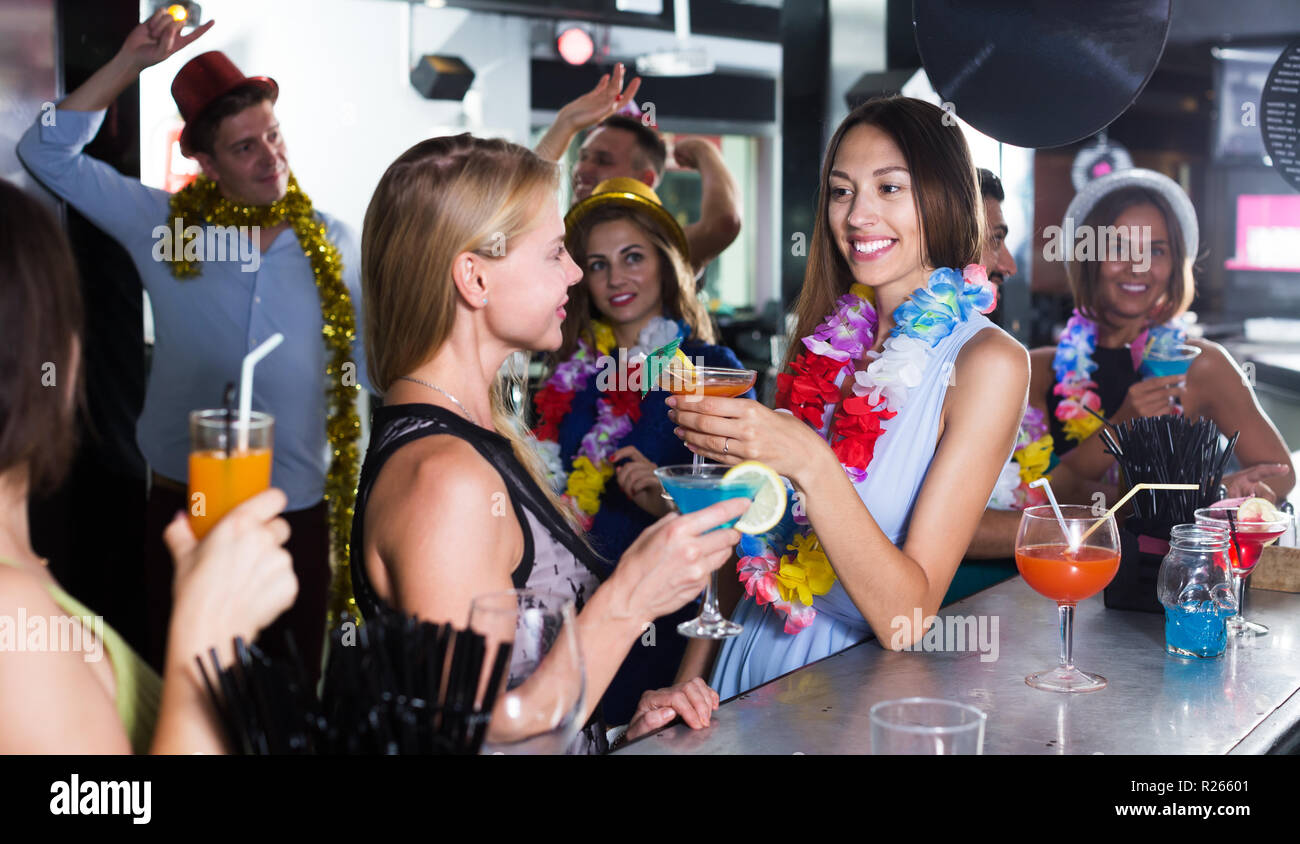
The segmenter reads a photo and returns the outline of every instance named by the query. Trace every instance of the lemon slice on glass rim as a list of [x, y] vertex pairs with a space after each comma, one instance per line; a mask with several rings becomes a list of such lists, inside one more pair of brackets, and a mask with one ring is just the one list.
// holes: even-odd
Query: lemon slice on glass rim
[[734, 466], [723, 475], [723, 481], [728, 482], [761, 480], [761, 485], [750, 507], [733, 526], [744, 534], [759, 534], [767, 532], [779, 524], [784, 515], [787, 503], [787, 493], [784, 479], [766, 464], [753, 460], [746, 460]]

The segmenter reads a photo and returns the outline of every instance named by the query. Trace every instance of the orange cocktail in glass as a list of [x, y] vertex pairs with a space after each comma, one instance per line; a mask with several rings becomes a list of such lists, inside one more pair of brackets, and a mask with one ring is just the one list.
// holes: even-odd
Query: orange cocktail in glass
[[191, 527], [196, 537], [201, 538], [227, 513], [244, 501], [269, 487], [271, 482], [273, 418], [269, 413], [252, 412], [247, 433], [241, 434], [237, 416], [229, 410], [204, 410], [191, 412], [191, 452], [189, 457], [188, 500], [187, 505]]
[[[1057, 602], [1061, 647], [1058, 667], [1026, 676], [1026, 683], [1034, 688], [1062, 692], [1083, 692], [1103, 689], [1107, 683], [1104, 677], [1079, 670], [1073, 665], [1072, 640], [1074, 611], [1077, 603], [1095, 595], [1106, 587], [1119, 571], [1120, 547], [1116, 523], [1110, 513], [1098, 518], [1088, 506], [1062, 505], [1058, 516], [1051, 506], [1028, 507], [1023, 511], [1015, 545], [1017, 566], [1027, 584], [1037, 592]], [[1083, 540], [1085, 534], [1100, 520], [1100, 525]]]
[[671, 365], [664, 373], [661, 386], [678, 396], [696, 395], [703, 396], [737, 397], [751, 389], [755, 383], [757, 374], [754, 370], [714, 367], [677, 368]]

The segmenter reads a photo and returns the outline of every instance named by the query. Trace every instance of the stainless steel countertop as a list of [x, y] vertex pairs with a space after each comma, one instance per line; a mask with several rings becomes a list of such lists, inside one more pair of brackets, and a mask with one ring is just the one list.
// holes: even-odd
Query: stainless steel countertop
[[984, 750], [988, 754], [1212, 754], [1265, 752], [1300, 720], [1300, 595], [1249, 589], [1245, 615], [1271, 627], [1269, 635], [1229, 648], [1220, 659], [1185, 661], [1166, 655], [1163, 644], [1163, 615], [1105, 609], [1100, 595], [1080, 604], [1076, 612], [1074, 658], [1081, 669], [1106, 676], [1110, 686], [1098, 692], [1070, 695], [1035, 690], [1024, 683], [1025, 675], [1054, 666], [1057, 659], [1057, 613], [1055, 605], [1015, 577], [944, 609], [941, 616], [985, 616], [998, 622], [998, 659], [982, 662], [978, 652], [891, 652], [871, 640], [787, 675], [722, 704], [705, 730], [693, 731], [681, 724], [650, 735], [617, 751], [626, 754], [857, 754], [870, 752], [869, 708], [878, 701], [915, 696], [937, 697], [969, 703], [988, 713]]

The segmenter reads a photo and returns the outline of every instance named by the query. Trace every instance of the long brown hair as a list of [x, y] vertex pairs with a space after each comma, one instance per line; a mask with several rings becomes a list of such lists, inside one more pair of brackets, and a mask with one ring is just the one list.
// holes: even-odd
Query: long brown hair
[[79, 383], [73, 383], [77, 369], [77, 350], [82, 329], [83, 311], [77, 272], [68, 241], [53, 216], [40, 203], [9, 182], [0, 179], [0, 338], [0, 371], [6, 373], [0, 393], [0, 473], [25, 466], [32, 492], [51, 492], [64, 477], [76, 447], [76, 410], [84, 396]]
[[[659, 255], [661, 295], [665, 313], [674, 320], [682, 320], [690, 326], [693, 338], [708, 344], [716, 344], [716, 331], [707, 310], [699, 298], [694, 277], [687, 261], [675, 245], [666, 237], [650, 215], [630, 207], [611, 203], [591, 211], [577, 223], [567, 240], [574, 245], [572, 258], [587, 273], [587, 244], [592, 231], [600, 224], [617, 220], [629, 220], [644, 232]], [[570, 305], [563, 326], [563, 341], [559, 350], [547, 359], [552, 365], [568, 359], [575, 351], [580, 337], [594, 346], [593, 318], [601, 318], [592, 301], [586, 279], [569, 291]]]
[[[542, 202], [553, 201], [558, 185], [558, 167], [523, 147], [500, 139], [481, 139], [466, 133], [422, 141], [404, 152], [384, 173], [368, 206], [363, 225], [361, 277], [364, 306], [366, 355], [373, 385], [386, 392], [398, 376], [411, 372], [432, 358], [451, 334], [457, 312], [457, 290], [451, 276], [456, 255], [469, 251], [494, 261], [506, 253], [502, 246], [529, 229]], [[491, 389], [493, 426], [511, 441], [514, 452], [558, 510], [575, 526], [576, 519], [554, 494], [530, 435], [522, 428], [518, 408], [506, 400], [512, 393], [527, 394], [520, 372], [498, 377]]]
[[848, 292], [854, 281], [850, 267], [835, 242], [829, 220], [829, 175], [846, 132], [860, 125], [872, 125], [889, 135], [901, 150], [912, 179], [915, 208], [924, 233], [924, 266], [962, 268], [979, 260], [984, 216], [976, 172], [960, 127], [943, 125], [944, 110], [924, 101], [898, 96], [873, 99], [858, 106], [842, 121], [829, 142], [821, 170], [814, 229], [802, 289], [793, 309], [798, 321], [782, 367], [785, 371], [802, 345], [798, 339], [810, 335], [831, 310], [836, 299]]
[[[1193, 257], [1186, 254], [1182, 230], [1177, 217], [1167, 201], [1158, 192], [1139, 187], [1127, 187], [1110, 192], [1098, 200], [1079, 229], [1080, 233], [1111, 226], [1124, 211], [1137, 205], [1150, 204], [1162, 215], [1166, 225], [1171, 261], [1171, 272], [1166, 293], [1159, 299], [1150, 316], [1152, 324], [1162, 324], [1186, 311], [1194, 299]], [[1072, 261], [1066, 265], [1067, 276], [1076, 306], [1084, 316], [1094, 321], [1106, 321], [1100, 306], [1099, 279], [1101, 260]]]

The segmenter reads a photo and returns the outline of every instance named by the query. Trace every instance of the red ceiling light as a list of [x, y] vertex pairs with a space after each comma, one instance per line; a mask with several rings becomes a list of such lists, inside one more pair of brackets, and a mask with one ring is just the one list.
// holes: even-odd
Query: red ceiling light
[[594, 54], [594, 43], [590, 34], [584, 29], [577, 27], [573, 27], [563, 31], [557, 38], [557, 48], [563, 60], [572, 65], [582, 65], [589, 61]]

